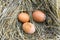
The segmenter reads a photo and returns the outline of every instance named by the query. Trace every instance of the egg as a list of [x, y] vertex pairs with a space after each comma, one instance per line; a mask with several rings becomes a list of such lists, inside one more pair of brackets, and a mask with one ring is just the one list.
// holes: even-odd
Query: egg
[[22, 28], [24, 31], [25, 32], [29, 34], [33, 34], [35, 31], [35, 25], [29, 22], [27, 22], [23, 24]]
[[32, 15], [33, 19], [37, 22], [44, 22], [46, 20], [46, 16], [43, 12], [39, 10], [35, 10]]
[[18, 17], [19, 21], [20, 21], [24, 23], [24, 22], [28, 22], [30, 19], [29, 15], [27, 13], [23, 12], [22, 11], [19, 15], [18, 13]]

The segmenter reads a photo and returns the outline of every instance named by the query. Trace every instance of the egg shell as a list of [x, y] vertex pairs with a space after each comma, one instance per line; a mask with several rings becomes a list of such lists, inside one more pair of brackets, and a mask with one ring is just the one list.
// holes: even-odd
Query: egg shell
[[31, 22], [27, 22], [23, 24], [22, 28], [24, 31], [25, 32], [29, 34], [33, 34], [35, 32], [35, 28], [34, 24], [30, 23]]
[[31, 19], [30, 18], [29, 15], [27, 13], [23, 12], [19, 14], [18, 13], [18, 17], [19, 21], [24, 22], [22, 23], [27, 22]]
[[46, 16], [43, 12], [39, 10], [35, 10], [32, 15], [34, 20], [37, 22], [44, 22], [46, 20]]

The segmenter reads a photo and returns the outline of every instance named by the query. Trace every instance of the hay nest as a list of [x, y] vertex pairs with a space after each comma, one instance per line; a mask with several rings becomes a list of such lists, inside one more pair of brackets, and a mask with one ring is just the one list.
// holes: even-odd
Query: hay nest
[[[59, 34], [60, 36], [60, 32], [59, 28], [60, 24], [59, 26], [60, 23], [58, 20], [58, 16], [56, 11], [56, 7], [51, 3], [51, 0], [0, 0], [0, 39], [3, 40], [49, 40], [47, 39], [59, 40], [60, 38]], [[34, 34], [30, 35], [31, 34], [27, 34], [22, 30], [21, 26], [22, 28], [22, 23], [18, 21], [17, 16], [19, 13], [19, 12], [23, 12], [21, 11], [25, 11], [29, 13], [30, 17], [30, 22], [34, 24], [35, 24], [36, 28], [36, 32]], [[32, 17], [32, 13], [34, 10], [38, 10], [36, 9], [43, 11], [46, 15], [47, 16], [46, 21], [42, 23], [38, 23], [33, 20]], [[53, 1], [53, 3], [54, 3], [54, 2]]]

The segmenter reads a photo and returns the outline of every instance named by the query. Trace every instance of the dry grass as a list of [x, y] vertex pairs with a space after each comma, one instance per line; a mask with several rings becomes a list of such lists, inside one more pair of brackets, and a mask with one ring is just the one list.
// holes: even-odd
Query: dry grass
[[[1, 3], [0, 4], [2, 9], [0, 11], [0, 39], [3, 40], [46, 40], [50, 39], [51, 40], [51, 39], [56, 40], [60, 40], [56, 38], [59, 37], [60, 37], [59, 34], [60, 36], [60, 29], [59, 31], [60, 26], [60, 22], [58, 21], [58, 17], [56, 16], [58, 16], [56, 11], [56, 7], [53, 5], [52, 5], [50, 0], [36, 0], [38, 1], [34, 0], [0, 0]], [[36, 28], [36, 32], [34, 34], [30, 35], [31, 34], [27, 34], [22, 30], [21, 26], [22, 28], [22, 23], [18, 21], [17, 16], [19, 12], [22, 12], [25, 11], [29, 13], [30, 17], [30, 22], [34, 24], [35, 24]], [[33, 20], [32, 16], [32, 12], [37, 9], [43, 11], [46, 15], [47, 16], [46, 21], [42, 23], [38, 23]]]

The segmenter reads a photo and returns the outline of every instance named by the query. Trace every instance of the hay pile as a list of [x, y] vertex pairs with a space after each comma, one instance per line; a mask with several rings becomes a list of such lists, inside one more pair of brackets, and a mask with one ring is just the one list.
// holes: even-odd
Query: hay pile
[[[57, 11], [56, 13], [56, 8], [52, 3], [51, 5], [51, 0], [36, 0], [38, 1], [34, 0], [0, 0], [0, 39], [3, 40], [44, 40], [42, 39], [46, 40], [50, 39], [57, 40], [59, 40], [60, 35], [59, 37], [60, 33], [59, 27], [60, 25], [58, 24], [60, 24], [58, 20]], [[36, 32], [35, 33], [31, 35], [27, 34], [23, 31], [21, 27], [22, 27], [22, 23], [18, 21], [17, 16], [19, 12], [23, 12], [21, 11], [27, 11], [29, 13], [30, 17], [30, 22], [34, 24], [35, 24], [36, 28]], [[32, 12], [37, 9], [43, 11], [46, 15], [47, 16], [46, 21], [42, 23], [38, 23], [33, 20], [32, 17]], [[58, 39], [57, 38], [58, 36]]]

